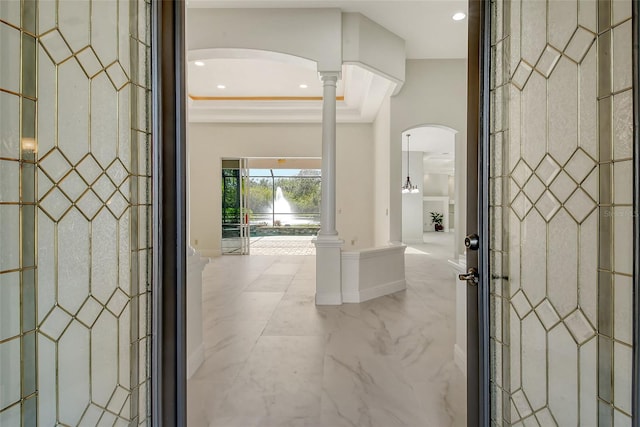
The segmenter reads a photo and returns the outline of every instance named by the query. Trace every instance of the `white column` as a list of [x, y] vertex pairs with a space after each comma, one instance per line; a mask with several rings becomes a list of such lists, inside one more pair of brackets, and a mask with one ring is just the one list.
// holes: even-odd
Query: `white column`
[[340, 76], [340, 72], [324, 72], [319, 74], [323, 85], [322, 145], [322, 191], [321, 214], [321, 228], [314, 242], [316, 246], [316, 305], [338, 305], [342, 303], [341, 275], [341, 249], [343, 242], [338, 236], [336, 228], [336, 87], [337, 81]]
[[326, 236], [335, 236], [338, 234], [336, 228], [336, 86], [339, 75], [338, 73], [321, 73], [320, 78], [323, 83], [323, 103], [322, 126], [322, 190], [321, 213], [321, 228], [319, 234]]

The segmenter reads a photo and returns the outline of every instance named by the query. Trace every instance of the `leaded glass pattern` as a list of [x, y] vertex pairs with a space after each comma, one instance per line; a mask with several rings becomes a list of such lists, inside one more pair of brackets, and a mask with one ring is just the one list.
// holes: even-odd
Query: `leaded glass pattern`
[[491, 273], [491, 416], [493, 425], [529, 425], [542, 426], [595, 425], [605, 427], [631, 424], [632, 296], [631, 292], [632, 224], [632, 161], [631, 1], [559, 0], [494, 0], [491, 5], [491, 175], [490, 179]]
[[144, 0], [76, 1], [22, 0], [0, 4], [0, 194], [0, 377], [0, 425], [146, 425], [149, 420], [150, 294], [151, 266], [150, 73], [149, 2]]

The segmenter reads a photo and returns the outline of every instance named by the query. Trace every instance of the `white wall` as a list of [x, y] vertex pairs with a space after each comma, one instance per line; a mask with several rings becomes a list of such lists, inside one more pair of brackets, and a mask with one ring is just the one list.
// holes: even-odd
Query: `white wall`
[[[411, 151], [409, 157], [409, 170], [412, 184], [417, 185], [419, 192], [415, 193], [402, 194], [402, 241], [405, 243], [423, 243], [423, 183], [421, 178], [423, 175], [423, 152]], [[402, 155], [403, 162], [402, 167], [403, 179], [398, 182], [397, 192], [400, 192], [401, 185], [406, 181], [407, 171], [406, 167], [407, 159], [407, 152], [403, 150]]]
[[[205, 256], [220, 255], [221, 225], [221, 158], [258, 157], [321, 157], [321, 124], [217, 124], [191, 123], [189, 127], [190, 167], [190, 244]], [[355, 249], [373, 246], [373, 167], [373, 133], [371, 124], [337, 124], [337, 159], [336, 163], [337, 193], [337, 228], [340, 235], [345, 241], [344, 249]]]
[[[407, 60], [405, 84], [399, 94], [391, 98], [391, 183], [402, 181], [400, 156], [401, 148], [401, 135], [403, 131], [424, 124], [437, 124], [446, 126], [456, 130], [456, 159], [466, 159], [466, 90], [467, 86], [466, 71], [466, 59], [424, 59], [424, 60]], [[402, 234], [401, 195], [399, 191], [392, 191], [390, 204], [391, 240], [398, 239]], [[464, 252], [462, 239], [458, 234], [463, 228], [457, 224], [466, 224], [465, 208], [460, 208], [459, 200], [456, 200], [456, 241], [458, 253]], [[462, 183], [466, 182], [466, 170], [456, 161], [456, 179], [459, 184], [461, 200], [466, 200], [466, 190]]]
[[455, 177], [451, 175], [448, 175], [448, 194], [450, 198], [454, 198], [455, 194]]
[[374, 205], [373, 210], [374, 232], [374, 246], [382, 246], [390, 242], [389, 202], [390, 190], [390, 158], [389, 154], [391, 149], [390, 142], [390, 98], [386, 97], [373, 124], [374, 148]]
[[423, 179], [423, 184], [424, 188], [423, 195], [426, 196], [449, 196], [449, 175], [443, 174], [425, 173]]

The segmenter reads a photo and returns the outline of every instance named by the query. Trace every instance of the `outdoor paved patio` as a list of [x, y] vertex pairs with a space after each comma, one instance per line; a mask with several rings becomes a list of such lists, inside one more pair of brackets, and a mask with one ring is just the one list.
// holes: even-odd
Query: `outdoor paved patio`
[[315, 246], [311, 241], [314, 236], [265, 236], [263, 237], [252, 237], [250, 244], [250, 255], [315, 255]]

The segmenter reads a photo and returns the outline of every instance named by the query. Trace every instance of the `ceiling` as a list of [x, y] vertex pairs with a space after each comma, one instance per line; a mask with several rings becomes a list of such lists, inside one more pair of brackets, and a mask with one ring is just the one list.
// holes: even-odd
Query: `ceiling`
[[[239, 123], [305, 123], [320, 122], [322, 118], [322, 88], [316, 71], [299, 65], [274, 62], [267, 60], [239, 59], [213, 59], [201, 61], [205, 64], [198, 68], [193, 60], [188, 66], [189, 118], [191, 122]], [[343, 123], [371, 123], [375, 118], [381, 104], [386, 96], [393, 91], [396, 85], [387, 79], [355, 65], [343, 65], [342, 78], [337, 89], [336, 116], [337, 121]], [[303, 83], [309, 87], [303, 90], [298, 86]], [[224, 84], [224, 89], [217, 89], [218, 84]]]
[[345, 12], [359, 12], [405, 40], [407, 59], [460, 58], [467, 58], [467, 20], [454, 21], [450, 18], [457, 12], [467, 13], [467, 0], [390, 0], [385, 1], [349, 0], [338, 1], [328, 0], [239, 0], [227, 1], [205, 0], [187, 0], [188, 8], [208, 7], [215, 8], [338, 8]]
[[[203, 66], [195, 65], [195, 61], [191, 61], [188, 66], [189, 80], [189, 95], [201, 97], [322, 97], [322, 84], [318, 77], [317, 71], [301, 65], [273, 61], [268, 59], [236, 58], [217, 58], [199, 61]], [[344, 96], [344, 79], [338, 81], [337, 90], [337, 96]], [[260, 70], [260, 77], [256, 76], [256, 70]], [[300, 88], [303, 83], [307, 88]], [[222, 89], [216, 86], [225, 85]], [[266, 79], [270, 84], [265, 84]]]
[[[320, 122], [322, 107], [322, 88], [316, 71], [301, 64], [279, 62], [266, 58], [211, 58], [202, 60], [205, 66], [196, 66], [193, 60], [188, 65], [189, 121], [197, 122]], [[467, 12], [467, 0], [417, 0], [411, 1], [323, 0], [240, 0], [226, 1], [204, 0], [187, 0], [187, 5], [193, 14], [200, 8], [337, 8], [345, 12], [359, 12], [405, 40], [407, 59], [465, 58], [467, 51], [467, 19], [455, 21], [451, 18], [455, 12]], [[395, 83], [358, 66], [343, 66], [342, 80], [338, 82], [337, 122], [371, 122], [376, 116], [381, 102], [396, 87]], [[300, 88], [303, 83], [308, 88]]]

